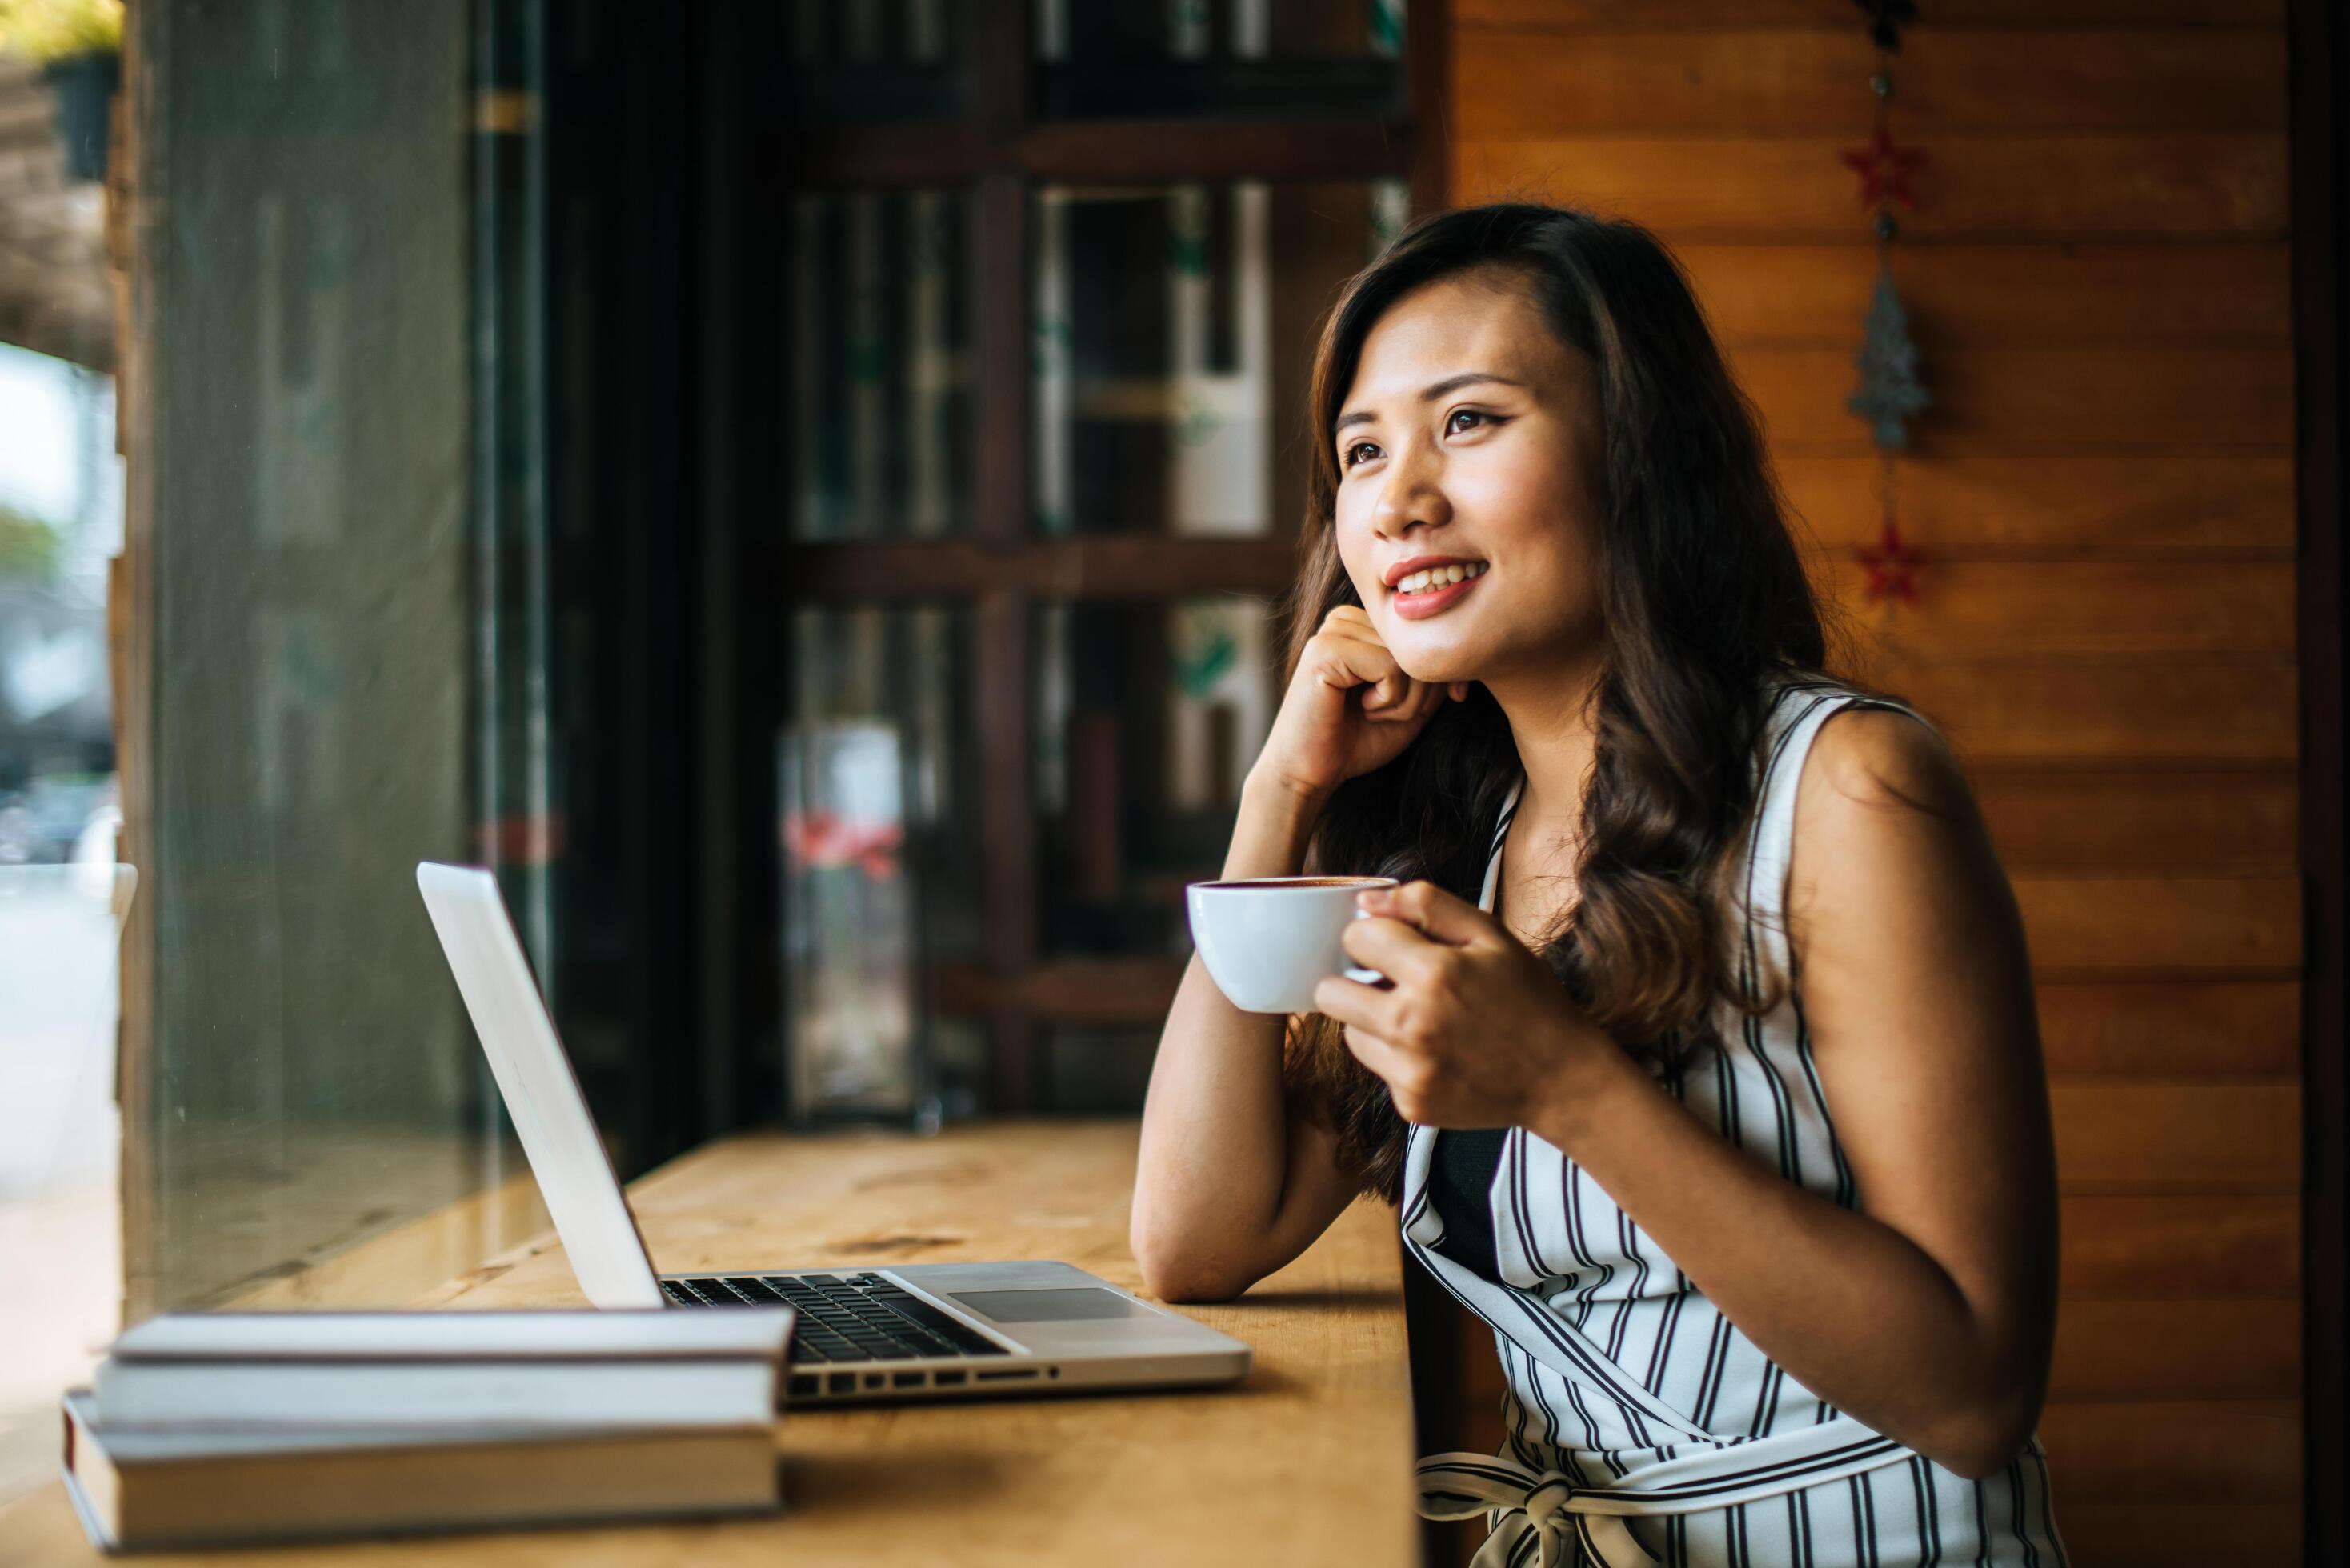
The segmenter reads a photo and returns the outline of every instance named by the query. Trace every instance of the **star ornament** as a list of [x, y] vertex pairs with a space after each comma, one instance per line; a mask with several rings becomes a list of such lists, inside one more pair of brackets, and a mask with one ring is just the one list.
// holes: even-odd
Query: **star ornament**
[[1867, 147], [1843, 150], [1838, 158], [1861, 177], [1860, 206], [1868, 210], [1888, 202], [1898, 202], [1904, 209], [1914, 210], [1916, 203], [1909, 182], [1911, 174], [1929, 161], [1926, 152], [1898, 147], [1886, 125], [1879, 123]]
[[1865, 593], [1873, 605], [1895, 597], [1912, 607], [1917, 603], [1917, 572], [1924, 558], [1906, 544], [1894, 523], [1887, 521], [1878, 544], [1856, 549], [1856, 558], [1866, 570]]

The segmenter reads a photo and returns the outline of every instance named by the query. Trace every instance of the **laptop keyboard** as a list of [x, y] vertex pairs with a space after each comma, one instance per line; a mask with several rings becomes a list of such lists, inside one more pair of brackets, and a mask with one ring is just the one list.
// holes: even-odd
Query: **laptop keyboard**
[[682, 1306], [790, 1305], [799, 1313], [789, 1356], [793, 1366], [1003, 1355], [1010, 1352], [912, 1293], [878, 1274], [663, 1277], [659, 1282], [671, 1302]]

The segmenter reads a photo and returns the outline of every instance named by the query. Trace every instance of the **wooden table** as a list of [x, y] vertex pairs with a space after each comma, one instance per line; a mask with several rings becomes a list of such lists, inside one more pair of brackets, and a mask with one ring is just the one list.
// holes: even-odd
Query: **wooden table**
[[[1179, 1309], [1254, 1346], [1254, 1371], [1240, 1386], [1210, 1391], [791, 1412], [777, 1428], [789, 1506], [772, 1519], [721, 1523], [505, 1532], [435, 1539], [432, 1562], [483, 1565], [648, 1563], [740, 1564], [1328, 1563], [1367, 1568], [1419, 1561], [1410, 1496], [1412, 1424], [1395, 1214], [1367, 1201], [1348, 1210], [1305, 1256], [1234, 1303]], [[1022, 1122], [957, 1127], [929, 1140], [884, 1132], [733, 1138], [702, 1148], [632, 1184], [630, 1198], [658, 1267], [671, 1271], [1050, 1257], [1140, 1290], [1126, 1240], [1136, 1125]], [[513, 1307], [583, 1304], [552, 1235], [525, 1245], [432, 1293], [424, 1304]], [[0, 1512], [0, 1566], [99, 1562], [57, 1483]], [[250, 1563], [260, 1568], [410, 1563], [428, 1553], [414, 1541], [153, 1557], [158, 1563]]]

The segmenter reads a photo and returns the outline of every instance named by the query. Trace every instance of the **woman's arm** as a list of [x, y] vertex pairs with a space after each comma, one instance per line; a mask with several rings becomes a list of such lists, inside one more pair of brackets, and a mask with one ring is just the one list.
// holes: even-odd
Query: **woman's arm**
[[1854, 709], [1825, 724], [1799, 781], [1788, 919], [1813, 1056], [1857, 1191], [1857, 1213], [1794, 1185], [1725, 1143], [1618, 1053], [1601, 1083], [1545, 1107], [1531, 1129], [1568, 1152], [1768, 1356], [1829, 1403], [1970, 1479], [1996, 1472], [2032, 1435], [2043, 1398], [2054, 1333], [2057, 1237], [2053, 1142], [2026, 950], [2015, 902], [1958, 766], [1936, 735], [1900, 713]]
[[[1283, 1016], [1243, 1012], [1223, 999], [1195, 952], [1184, 974], [1163, 1031], [1145, 1098], [1129, 1241], [1149, 1293], [1168, 1301], [1222, 1299], [1236, 1295], [1302, 1253], [1351, 1200], [1355, 1188], [1337, 1169], [1335, 1136], [1285, 1105], [1282, 1084]], [[1239, 821], [1222, 876], [1227, 879], [1297, 874], [1319, 805], [1253, 775], [1244, 788]]]

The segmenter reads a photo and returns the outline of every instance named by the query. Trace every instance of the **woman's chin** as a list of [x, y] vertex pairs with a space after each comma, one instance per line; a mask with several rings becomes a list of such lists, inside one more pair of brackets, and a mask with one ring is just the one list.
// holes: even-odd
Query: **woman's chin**
[[1404, 622], [1385, 638], [1387, 645], [1403, 673], [1418, 683], [1437, 684], [1481, 680], [1489, 661], [1448, 635], [1421, 635], [1419, 629]]

